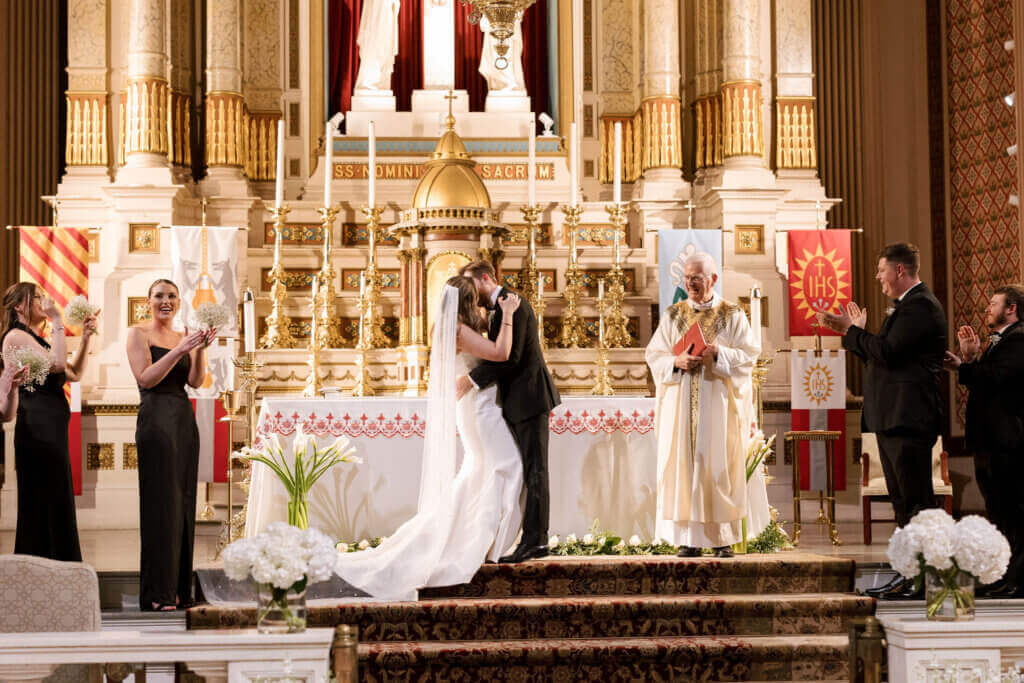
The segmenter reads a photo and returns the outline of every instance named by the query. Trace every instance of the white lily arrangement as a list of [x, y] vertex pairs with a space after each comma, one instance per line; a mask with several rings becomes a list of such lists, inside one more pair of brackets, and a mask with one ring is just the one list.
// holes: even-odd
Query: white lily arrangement
[[41, 386], [46, 380], [50, 372], [52, 361], [50, 354], [38, 348], [29, 346], [16, 346], [8, 350], [4, 355], [4, 365], [12, 365], [20, 370], [27, 366], [29, 370], [29, 376], [22, 385], [25, 391], [32, 392], [37, 385]]
[[985, 584], [992, 583], [1004, 575], [1010, 559], [1010, 546], [1004, 535], [989, 521], [977, 515], [966, 516], [958, 522], [942, 509], [928, 509], [920, 512], [905, 526], [896, 530], [890, 539], [887, 554], [893, 569], [906, 578], [913, 579], [918, 588], [928, 575], [938, 580], [942, 587], [932, 596], [926, 596], [926, 615], [933, 618], [947, 599], [952, 599], [954, 607], [957, 611], [973, 608], [973, 594], [966, 593], [957, 579], [964, 573]]
[[766, 459], [772, 453], [776, 435], [773, 434], [766, 442], [764, 434], [761, 430], [757, 430], [754, 435], [748, 447], [745, 463], [746, 465], [746, 479], [748, 482], [756, 470]]
[[300, 630], [305, 627], [304, 615], [293, 613], [287, 599], [289, 593], [302, 594], [309, 585], [327, 580], [332, 576], [337, 557], [333, 541], [318, 529], [303, 529], [281, 522], [269, 524], [266, 530], [254, 538], [240, 539], [228, 545], [223, 554], [225, 575], [238, 582], [250, 578], [263, 590], [270, 591], [271, 597], [268, 605], [261, 607], [261, 613], [274, 608], [281, 611], [291, 629]]
[[341, 463], [362, 463], [355, 455], [355, 448], [349, 448], [348, 438], [340, 437], [325, 448], [320, 447], [314, 436], [306, 433], [300, 425], [293, 441], [290, 457], [286, 453], [276, 434], [270, 436], [263, 447], [258, 449], [247, 447], [233, 453], [232, 457], [262, 463], [271, 469], [283, 483], [289, 495], [288, 514], [288, 523], [303, 529], [308, 528], [308, 493], [317, 480], [333, 467]]
[[64, 320], [66, 324], [76, 327], [80, 327], [84, 324], [85, 320], [97, 312], [99, 308], [89, 302], [87, 298], [83, 295], [75, 295], [68, 303], [65, 309], [64, 316]]

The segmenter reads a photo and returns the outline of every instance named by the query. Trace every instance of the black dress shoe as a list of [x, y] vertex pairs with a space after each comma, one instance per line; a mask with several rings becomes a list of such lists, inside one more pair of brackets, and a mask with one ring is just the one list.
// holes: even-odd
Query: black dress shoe
[[702, 555], [702, 549], [688, 546], [680, 546], [676, 556], [683, 558], [689, 558], [698, 557]]
[[1005, 582], [1004, 585], [997, 590], [992, 590], [987, 593], [987, 597], [993, 599], [1011, 599], [1024, 597], [1024, 590], [1014, 582]]
[[545, 545], [519, 545], [512, 554], [499, 558], [499, 563], [517, 563], [549, 556], [549, 548]]
[[723, 546], [714, 548], [714, 556], [717, 558], [730, 558], [734, 557], [734, 553], [729, 546]]
[[919, 589], [915, 589], [914, 579], [904, 579], [898, 584], [878, 597], [883, 600], [900, 600], [904, 601], [923, 600], [925, 593], [923, 584]]
[[878, 598], [884, 593], [892, 589], [898, 584], [902, 583], [905, 579], [899, 574], [895, 574], [888, 582], [880, 586], [867, 589], [863, 592], [868, 596]]
[[975, 596], [978, 598], [986, 598], [993, 597], [992, 593], [1000, 592], [1007, 584], [1007, 580], [1004, 578], [996, 581], [990, 584], [980, 585], [975, 588]]

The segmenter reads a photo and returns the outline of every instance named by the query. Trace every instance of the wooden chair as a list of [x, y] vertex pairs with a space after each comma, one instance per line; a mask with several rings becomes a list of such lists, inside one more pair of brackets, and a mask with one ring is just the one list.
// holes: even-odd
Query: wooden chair
[[[894, 522], [894, 519], [872, 519], [871, 502], [888, 500], [888, 492], [882, 468], [875, 433], [863, 433], [861, 439], [861, 455], [862, 473], [861, 492], [863, 512], [863, 537], [865, 546], [872, 543], [871, 524], [882, 522]], [[943, 508], [952, 515], [953, 488], [949, 477], [948, 462], [948, 455], [943, 449], [941, 435], [933, 446], [932, 457], [932, 482], [935, 495], [944, 498]]]

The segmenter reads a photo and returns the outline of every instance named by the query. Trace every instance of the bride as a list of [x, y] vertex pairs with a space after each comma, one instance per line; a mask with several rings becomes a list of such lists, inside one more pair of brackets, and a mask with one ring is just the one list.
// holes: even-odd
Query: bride
[[[519, 451], [497, 402], [496, 385], [469, 392], [457, 401], [454, 381], [483, 360], [506, 361], [511, 351], [513, 314], [521, 302], [514, 293], [499, 301], [505, 320], [498, 338], [491, 342], [481, 334], [487, 328], [477, 304], [478, 292], [470, 279], [458, 275], [448, 280], [441, 294], [440, 311], [433, 330], [422, 470], [417, 513], [375, 549], [339, 555], [336, 573], [348, 583], [374, 597], [395, 600], [415, 600], [419, 588], [467, 583], [485, 561], [495, 561], [516, 542], [522, 521], [520, 498], [523, 486], [522, 464]], [[462, 439], [464, 453], [461, 464], [457, 467], [456, 438]]]

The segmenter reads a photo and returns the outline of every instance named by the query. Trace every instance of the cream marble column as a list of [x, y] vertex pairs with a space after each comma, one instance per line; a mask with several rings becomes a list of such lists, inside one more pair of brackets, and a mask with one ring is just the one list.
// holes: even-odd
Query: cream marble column
[[243, 179], [243, 171], [248, 155], [247, 142], [248, 115], [242, 92], [242, 0], [208, 0], [207, 4], [206, 125], [205, 154], [208, 169], [223, 180]]
[[109, 8], [107, 0], [70, 0], [68, 7], [68, 75], [66, 137], [66, 162], [69, 175], [91, 175], [105, 179], [110, 158], [109, 141], [109, 77], [107, 27]]
[[748, 166], [761, 163], [764, 151], [760, 46], [760, 0], [724, 0], [723, 79], [721, 90], [722, 97], [723, 155], [727, 166]]
[[244, 10], [244, 65], [243, 90], [248, 111], [248, 154], [245, 167], [245, 172], [250, 181], [274, 181], [276, 176], [277, 122], [282, 116], [282, 83], [283, 59], [281, 43], [282, 33], [280, 29], [282, 8], [280, 0], [246, 0]]
[[695, 17], [695, 88], [696, 92], [695, 111], [695, 165], [698, 175], [702, 175], [704, 169], [722, 164], [722, 101], [720, 92], [722, 76], [721, 63], [722, 41], [722, 0], [696, 0]]
[[646, 0], [644, 7], [644, 62], [642, 111], [643, 121], [643, 154], [641, 159], [644, 180], [681, 180], [682, 146], [680, 85], [679, 4], [676, 0]]
[[814, 86], [811, 0], [775, 0], [776, 93], [775, 164], [777, 169], [817, 169]]
[[165, 0], [130, 0], [129, 19], [129, 47], [127, 76], [122, 106], [122, 148], [125, 168], [164, 168], [168, 166], [168, 82], [166, 77], [168, 61], [165, 44], [167, 15]]

